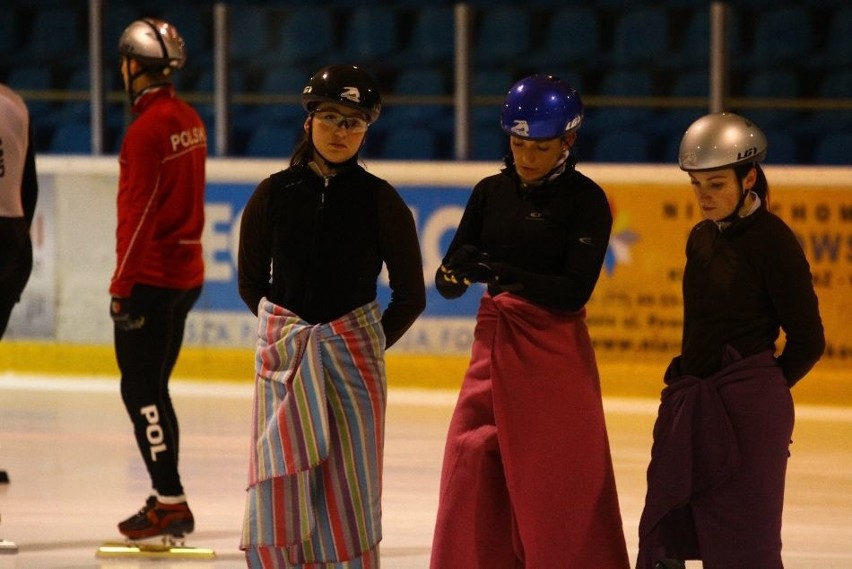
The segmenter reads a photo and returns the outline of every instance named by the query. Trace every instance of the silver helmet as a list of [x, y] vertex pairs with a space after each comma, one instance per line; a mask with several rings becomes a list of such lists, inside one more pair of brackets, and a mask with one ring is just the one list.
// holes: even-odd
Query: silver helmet
[[173, 70], [179, 69], [184, 65], [186, 57], [184, 40], [173, 25], [163, 20], [152, 18], [145, 18], [132, 22], [124, 31], [119, 41], [119, 51], [121, 55], [136, 59], [146, 67], [153, 67], [158, 68], [166, 74]]
[[679, 149], [678, 161], [681, 169], [685, 171], [704, 171], [730, 167], [740, 164], [761, 162], [765, 159], [767, 148], [767, 139], [763, 132], [751, 121], [739, 115], [725, 112], [719, 112], [706, 115], [693, 122], [684, 133]]

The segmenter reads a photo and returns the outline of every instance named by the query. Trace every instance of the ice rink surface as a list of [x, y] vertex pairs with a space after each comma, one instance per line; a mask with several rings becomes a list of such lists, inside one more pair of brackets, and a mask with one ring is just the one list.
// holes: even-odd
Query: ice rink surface
[[[133, 560], [99, 559], [94, 556], [102, 542], [119, 539], [115, 524], [140, 508], [150, 488], [119, 394], [117, 380], [0, 374], [0, 469], [8, 473], [11, 483], [0, 486], [0, 539], [17, 543], [17, 554], [0, 554], [0, 569], [158, 568], [217, 569], [245, 567], [239, 544], [246, 481], [252, 386], [248, 385], [173, 381], [172, 390], [181, 426], [181, 471], [186, 491], [197, 526], [186, 545], [214, 548], [218, 556], [212, 561]], [[852, 569], [852, 408], [799, 406], [788, 475], [783, 537], [786, 569]], [[384, 473], [382, 565], [385, 569], [427, 568], [435, 513], [444, 436], [455, 399], [455, 392], [403, 390], [390, 386]], [[647, 399], [608, 399], [604, 400], [629, 553], [635, 559], [638, 522], [642, 507], [656, 401]], [[702, 564], [692, 561], [687, 568], [698, 569]]]

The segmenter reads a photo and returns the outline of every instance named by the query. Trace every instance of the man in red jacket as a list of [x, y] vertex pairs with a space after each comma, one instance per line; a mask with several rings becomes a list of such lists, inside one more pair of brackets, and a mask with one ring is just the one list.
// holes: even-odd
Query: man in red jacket
[[110, 286], [110, 313], [114, 323], [115, 352], [121, 373], [121, 396], [134, 426], [135, 436], [152, 482], [151, 493], [141, 511], [119, 524], [119, 531], [132, 540], [161, 535], [181, 536], [192, 531], [195, 525], [178, 473], [178, 423], [168, 390], [169, 378], [180, 351], [187, 315], [199, 296], [203, 282], [202, 233], [204, 222], [204, 198], [206, 147], [206, 130], [198, 114], [177, 95], [170, 77], [185, 61], [184, 43], [174, 26], [164, 21], [146, 18], [129, 24], [119, 41], [121, 72], [135, 119], [128, 128], [120, 152], [120, 173], [117, 206], [117, 262]]

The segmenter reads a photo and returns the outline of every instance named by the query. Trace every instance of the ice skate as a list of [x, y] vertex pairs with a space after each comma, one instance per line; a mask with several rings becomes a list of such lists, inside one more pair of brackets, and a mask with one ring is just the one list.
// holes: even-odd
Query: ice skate
[[123, 535], [132, 540], [143, 539], [165, 535], [180, 538], [194, 530], [194, 518], [188, 506], [185, 502], [178, 504], [165, 504], [159, 501], [154, 497], [149, 497], [144, 507], [139, 512], [118, 524], [118, 529]]
[[208, 548], [189, 547], [184, 544], [185, 536], [194, 530], [194, 518], [187, 504], [163, 504], [154, 497], [149, 497], [144, 507], [137, 513], [118, 524], [119, 531], [127, 538], [124, 542], [106, 542], [96, 552], [97, 557], [173, 558], [194, 559], [211, 559], [215, 557], [215, 552]]
[[13, 542], [2, 539], [0, 539], [0, 554], [8, 554], [17, 553], [18, 549], [17, 545]]

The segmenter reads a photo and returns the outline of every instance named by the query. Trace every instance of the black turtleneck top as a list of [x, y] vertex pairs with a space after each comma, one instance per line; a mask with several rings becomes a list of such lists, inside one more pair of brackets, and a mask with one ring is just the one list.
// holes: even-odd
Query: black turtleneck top
[[[483, 179], [474, 187], [461, 220], [443, 261], [444, 265], [457, 249], [464, 245], [473, 245], [488, 254], [489, 261], [499, 274], [499, 284], [489, 285], [489, 293], [496, 294], [509, 290], [526, 299], [552, 309], [578, 311], [587, 303], [598, 280], [608, 245], [612, 222], [611, 212], [605, 193], [596, 183], [576, 170], [570, 163], [563, 173], [537, 186], [522, 186], [510, 163], [501, 173]], [[450, 283], [443, 279], [439, 270], [436, 280], [438, 291], [446, 298], [458, 298], [466, 289], [467, 285]]]
[[684, 374], [706, 377], [719, 370], [725, 346], [731, 345], [743, 358], [765, 350], [774, 350], [781, 328], [786, 334], [786, 344], [778, 359], [788, 383], [791, 387], [810, 370], [822, 354], [825, 346], [824, 334], [809, 266], [803, 251], [794, 234], [784, 222], [761, 205], [754, 213], [722, 229], [709, 219], [696, 225], [689, 236], [686, 251], [687, 258], [683, 282], [684, 312], [681, 370]]
[[376, 299], [377, 282], [383, 263], [387, 266], [392, 299], [381, 315], [387, 348], [398, 340], [425, 308], [425, 289], [419, 243], [412, 214], [395, 189], [387, 182], [371, 174], [353, 162], [332, 176], [321, 177], [306, 165], [295, 165], [262, 181], [249, 200], [242, 216], [238, 260], [238, 279], [241, 298], [255, 315], [262, 297], [295, 313], [310, 324], [326, 323]]

